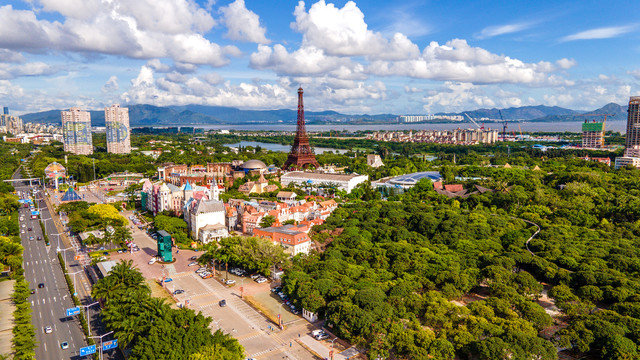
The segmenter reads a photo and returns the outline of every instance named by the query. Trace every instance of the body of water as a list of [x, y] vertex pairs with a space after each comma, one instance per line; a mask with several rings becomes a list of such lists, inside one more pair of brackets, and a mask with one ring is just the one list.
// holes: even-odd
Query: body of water
[[[232, 147], [244, 146], [242, 147], [250, 146], [254, 147], [259, 146], [264, 149], [276, 152], [283, 152], [288, 153], [292, 147], [289, 145], [285, 145], [273, 143], [268, 143], [252, 141], [241, 141], [235, 143], [225, 144]], [[325, 152], [330, 151], [342, 154], [347, 152], [349, 150], [341, 149], [327, 148], [315, 147], [313, 149], [315, 154], [321, 154]]]
[[[474, 128], [473, 124], [467, 123], [446, 123], [444, 124], [401, 124], [379, 125], [342, 125], [338, 124], [326, 125], [306, 125], [307, 131], [314, 132], [342, 131], [353, 132], [360, 130], [389, 131], [416, 130], [453, 130], [457, 128]], [[512, 133], [514, 132], [519, 133], [518, 124], [523, 132], [571, 132], [580, 133], [581, 129], [582, 121], [568, 121], [566, 122], [526, 122], [518, 123], [514, 122], [508, 124], [507, 132]], [[194, 127], [203, 128], [209, 130], [239, 130], [262, 131], [287, 131], [294, 132], [296, 128], [295, 124], [239, 124], [237, 125], [193, 125]], [[626, 131], [626, 120], [607, 121], [606, 129], [624, 134]], [[485, 128], [497, 129], [502, 133], [502, 125], [498, 123], [485, 124]]]

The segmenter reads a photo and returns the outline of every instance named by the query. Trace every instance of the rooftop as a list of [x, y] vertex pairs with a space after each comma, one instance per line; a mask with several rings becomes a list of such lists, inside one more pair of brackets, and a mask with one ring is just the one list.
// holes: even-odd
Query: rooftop
[[281, 180], [287, 178], [300, 178], [319, 181], [348, 181], [356, 177], [363, 176], [367, 175], [351, 174], [337, 174], [323, 173], [311, 172], [293, 171], [282, 175]]
[[432, 181], [438, 181], [442, 179], [442, 177], [439, 172], [435, 171], [426, 171], [424, 172], [419, 172], [408, 174], [398, 176], [391, 179], [388, 182], [392, 184], [414, 186], [420, 179], [427, 178]]

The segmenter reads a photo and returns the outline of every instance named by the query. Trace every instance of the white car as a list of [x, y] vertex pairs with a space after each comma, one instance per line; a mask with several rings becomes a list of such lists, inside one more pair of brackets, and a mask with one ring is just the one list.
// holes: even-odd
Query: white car
[[154, 257], [150, 259], [148, 263], [149, 265], [153, 265], [157, 260], [157, 259], [158, 258]]
[[46, 326], [44, 330], [45, 333], [48, 334], [53, 332], [53, 330], [51, 326]]
[[263, 283], [267, 281], [267, 279], [263, 277], [259, 278], [255, 280], [257, 283]]
[[188, 264], [189, 267], [198, 265], [198, 263], [196, 262], [192, 262]]
[[226, 282], [224, 282], [228, 285], [231, 285], [236, 283], [236, 281], [232, 279], [228, 279], [230, 280], [226, 280]]
[[202, 267], [198, 269], [194, 272], [199, 273], [206, 272], [207, 270], [207, 268], [203, 267]]

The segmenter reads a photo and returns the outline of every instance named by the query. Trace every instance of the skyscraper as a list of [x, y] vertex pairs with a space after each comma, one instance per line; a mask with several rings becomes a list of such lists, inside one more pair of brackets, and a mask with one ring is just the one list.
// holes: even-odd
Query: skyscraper
[[625, 156], [632, 157], [640, 157], [640, 96], [634, 96], [630, 98], [628, 109], [628, 116], [626, 132], [625, 151]]
[[109, 153], [122, 154], [127, 154], [131, 152], [129, 119], [128, 108], [121, 108], [119, 105], [115, 104], [110, 107], [105, 108], [106, 137], [107, 145], [107, 150]]
[[82, 111], [78, 108], [72, 108], [67, 111], [62, 111], [61, 115], [64, 143], [64, 151], [73, 153], [79, 155], [89, 155], [93, 153], [90, 113], [86, 111]]

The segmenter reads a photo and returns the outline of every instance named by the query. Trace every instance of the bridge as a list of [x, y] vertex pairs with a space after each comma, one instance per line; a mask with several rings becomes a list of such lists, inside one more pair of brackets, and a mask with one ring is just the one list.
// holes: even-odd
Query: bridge
[[39, 184], [41, 180], [40, 178], [15, 178], [17, 179], [12, 179], [2, 180], [5, 182], [11, 182], [9, 183], [18, 182], [29, 181], [29, 186], [33, 186], [32, 182], [35, 181]]

